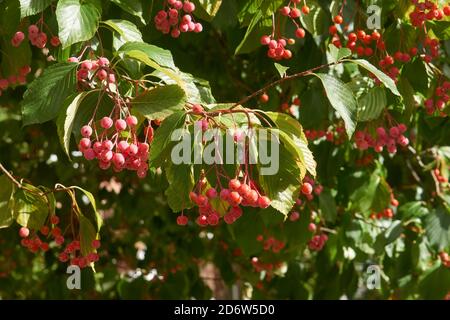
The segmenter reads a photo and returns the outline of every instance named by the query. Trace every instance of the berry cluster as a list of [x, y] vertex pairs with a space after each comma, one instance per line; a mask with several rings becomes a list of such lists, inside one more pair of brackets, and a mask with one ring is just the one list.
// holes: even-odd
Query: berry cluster
[[[222, 217], [227, 224], [233, 224], [237, 219], [241, 217], [243, 213], [241, 206], [247, 206], [258, 207], [264, 209], [270, 206], [271, 201], [268, 197], [261, 195], [253, 181], [247, 183], [236, 178], [228, 181], [228, 188], [221, 188], [220, 192], [215, 188], [211, 187], [207, 188], [205, 179], [201, 179], [197, 185], [198, 192], [192, 191], [189, 196], [191, 201], [199, 208], [199, 215], [196, 220], [197, 224], [201, 226], [205, 226], [209, 225], [214, 226], [218, 224], [221, 216], [217, 209], [217, 202], [228, 205], [230, 210]], [[177, 225], [186, 225], [188, 221], [188, 217], [182, 214], [177, 219]]]
[[[50, 248], [50, 243], [53, 241], [56, 247], [60, 247], [64, 244], [65, 240], [64, 236], [60, 227], [57, 226], [60, 222], [59, 216], [52, 215], [49, 220], [49, 225], [43, 225], [39, 231], [41, 238], [36, 231], [32, 233], [27, 227], [21, 227], [19, 230], [19, 235], [22, 239], [20, 244], [33, 253], [36, 253], [40, 251], [47, 252]], [[80, 250], [80, 241], [74, 240], [65, 247], [64, 251], [60, 253], [58, 257], [60, 262], [65, 262], [69, 261], [71, 254], [73, 257], [70, 264], [77, 265], [82, 268], [88, 266], [92, 263], [98, 261], [98, 255], [93, 252], [84, 257], [80, 256], [76, 258], [76, 252]], [[100, 246], [100, 241], [95, 239], [92, 243], [92, 248], [97, 250]], [[41, 237], [49, 238], [48, 242], [42, 240]]]
[[261, 261], [258, 257], [254, 257], [251, 259], [251, 263], [256, 272], [261, 272], [265, 271], [265, 280], [269, 282], [270, 282], [273, 276], [273, 272], [278, 269], [281, 268], [282, 264], [281, 262], [275, 263], [271, 263], [269, 262], [265, 263]]
[[[40, 30], [38, 26], [33, 24], [28, 27], [28, 38], [31, 44], [36, 47], [42, 49], [46, 47], [48, 39], [48, 37], [46, 33]], [[11, 40], [11, 45], [18, 48], [25, 38], [25, 34], [21, 31], [17, 31]], [[56, 36], [52, 36], [50, 40], [50, 44], [54, 47], [60, 46], [60, 39]]]
[[440, 184], [444, 184], [448, 183], [448, 179], [444, 176], [442, 175], [440, 170], [436, 168], [436, 169], [433, 170], [433, 174], [436, 179]]
[[2, 95], [2, 91], [4, 91], [9, 88], [7, 87], [13, 86], [18, 84], [23, 85], [27, 83], [27, 78], [26, 80], [27, 75], [31, 72], [31, 67], [27, 65], [28, 66], [24, 66], [19, 69], [19, 74], [15, 75], [11, 75], [7, 78], [0, 78], [0, 96]]
[[[323, 189], [323, 186], [319, 184], [316, 184], [314, 180], [307, 176], [306, 176], [300, 190], [300, 195], [303, 195], [308, 201], [312, 201], [314, 199], [314, 195], [318, 196], [322, 193]], [[301, 205], [302, 204], [301, 199], [297, 199], [297, 205]]]
[[435, 58], [439, 57], [440, 41], [437, 39], [433, 39], [429, 37], [426, 37], [423, 43], [423, 48], [424, 52], [420, 56], [423, 61], [427, 63], [431, 63]]
[[198, 33], [202, 32], [203, 28], [202, 24], [198, 22], [195, 22], [192, 13], [195, 9], [195, 4], [187, 0], [183, 2], [179, 0], [168, 0], [166, 10], [162, 10], [158, 12], [154, 19], [156, 29], [160, 31], [165, 34], [169, 34], [170, 33], [173, 38], [178, 38], [181, 33], [192, 32]]
[[[66, 246], [64, 250], [58, 256], [59, 261], [64, 262], [70, 261], [70, 265], [74, 265], [82, 268], [89, 267], [93, 263], [98, 262], [99, 258], [98, 254], [94, 252], [89, 253], [87, 256], [83, 256], [81, 252], [80, 241], [74, 240]], [[97, 240], [93, 240], [91, 244], [92, 248], [97, 249], [100, 247], [100, 241], [96, 239]]]
[[343, 126], [338, 126], [336, 127], [330, 127], [327, 131], [323, 130], [317, 130], [313, 129], [309, 130], [305, 130], [305, 135], [309, 141], [319, 141], [323, 140], [323, 139], [336, 145], [339, 145], [345, 142], [346, 138], [345, 129]]
[[438, 7], [438, 3], [428, 0], [421, 2], [418, 0], [411, 0], [412, 4], [416, 7], [409, 15], [410, 19], [413, 26], [418, 27], [424, 26], [426, 21], [438, 20], [442, 20], [446, 16], [450, 16], [450, 5], [445, 5], [442, 9]]
[[[265, 35], [261, 37], [260, 41], [263, 46], [268, 46], [267, 56], [275, 60], [290, 59], [292, 56], [292, 52], [286, 48], [287, 45], [291, 45], [295, 44], [295, 39], [291, 38], [275, 37], [276, 29], [275, 24], [273, 27], [273, 33], [270, 35]], [[291, 0], [288, 4], [280, 9], [280, 14], [288, 18], [293, 22], [296, 27], [295, 35], [297, 39], [302, 39], [306, 36], [306, 32], [296, 20], [296, 19], [300, 18], [302, 14], [306, 15], [310, 13], [310, 8], [306, 4], [302, 6], [301, 10], [296, 6], [302, 2], [301, 0]]]
[[319, 235], [314, 235], [312, 239], [309, 241], [308, 245], [310, 250], [317, 251], [321, 251], [325, 245], [328, 240], [328, 236], [325, 234], [323, 233]]
[[[136, 171], [139, 178], [145, 178], [148, 170], [149, 144], [153, 137], [153, 130], [150, 126], [145, 128], [145, 141], [139, 142], [136, 132], [136, 128], [138, 121], [136, 117], [132, 115], [128, 115], [124, 121], [118, 114], [116, 118], [104, 117], [100, 120], [100, 124], [102, 131], [99, 135], [94, 124], [94, 130], [91, 124], [93, 121], [81, 128], [81, 134], [83, 137], [79, 143], [79, 149], [83, 154], [86, 160], [92, 160], [97, 159], [99, 167], [104, 170], [109, 169], [112, 165], [114, 172], [119, 172], [125, 169], [128, 170]], [[91, 138], [93, 134], [95, 138]]]
[[436, 111], [441, 113], [442, 117], [447, 115], [443, 112], [447, 105], [450, 100], [450, 83], [449, 81], [445, 81], [442, 85], [438, 86], [435, 91], [435, 96], [432, 98], [427, 99], [424, 104], [425, 106], [426, 112], [431, 115], [435, 113]]
[[373, 148], [375, 152], [379, 153], [383, 152], [385, 146], [387, 147], [387, 151], [392, 154], [395, 154], [397, 151], [397, 144], [405, 148], [409, 143], [409, 139], [403, 135], [406, 132], [407, 128], [404, 124], [400, 124], [400, 125], [392, 127], [388, 130], [382, 127], [378, 127], [376, 130], [376, 136], [374, 137], [368, 132], [361, 131], [357, 131], [355, 135], [355, 139], [356, 145], [358, 149], [363, 151], [368, 149]]
[[439, 255], [439, 257], [442, 263], [446, 268], [450, 268], [450, 257], [448, 253], [444, 252], [440, 252]]
[[283, 112], [287, 113], [293, 116], [298, 119], [299, 117], [299, 113], [301, 105], [301, 101], [300, 98], [296, 97], [297, 98], [293, 98], [291, 103], [286, 102], [281, 104], [280, 107], [280, 111]]
[[[346, 39], [346, 47], [352, 51], [355, 54], [362, 57], [369, 57], [373, 56], [376, 50], [385, 51], [385, 44], [380, 33], [375, 30], [370, 33], [365, 33], [367, 32], [361, 29], [354, 32], [349, 33]], [[336, 28], [330, 31], [333, 35], [332, 43], [337, 47], [341, 48], [344, 40], [341, 40]]]
[[272, 237], [269, 237], [265, 240], [263, 235], [258, 235], [256, 239], [258, 242], [262, 242], [263, 244], [263, 250], [266, 251], [271, 251], [274, 253], [278, 253], [285, 247], [285, 243]]
[[377, 213], [374, 212], [370, 214], [369, 218], [373, 220], [378, 219], [378, 220], [385, 219], [392, 219], [394, 216], [394, 212], [391, 208], [387, 208], [382, 211]]
[[[80, 62], [77, 57], [69, 57], [68, 62], [79, 63], [79, 67], [77, 73], [77, 79], [80, 84], [84, 84], [90, 89], [98, 83], [102, 84], [104, 80], [105, 81], [110, 84], [116, 83], [116, 78], [115, 74], [109, 67], [110, 61], [105, 57], [100, 57], [95, 60], [85, 60]], [[97, 79], [100, 82], [96, 82]]]

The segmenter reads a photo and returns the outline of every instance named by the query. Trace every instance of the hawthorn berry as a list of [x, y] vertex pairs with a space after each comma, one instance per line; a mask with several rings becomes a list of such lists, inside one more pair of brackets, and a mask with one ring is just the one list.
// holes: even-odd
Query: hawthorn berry
[[30, 232], [30, 230], [26, 227], [21, 227], [19, 230], [19, 236], [23, 238], [27, 238], [29, 236]]

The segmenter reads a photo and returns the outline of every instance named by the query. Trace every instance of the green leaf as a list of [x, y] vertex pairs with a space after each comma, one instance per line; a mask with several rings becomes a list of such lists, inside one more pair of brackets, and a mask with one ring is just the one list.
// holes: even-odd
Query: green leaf
[[354, 59], [350, 60], [345, 60], [356, 64], [357, 64], [376, 76], [378, 80], [382, 82], [394, 95], [401, 96], [397, 88], [395, 83], [390, 77], [380, 70], [378, 69], [369, 62], [367, 60], [359, 59], [352, 60]]
[[13, 206], [14, 202], [12, 195], [13, 195], [14, 187], [12, 182], [6, 176], [2, 175], [0, 178], [0, 229], [9, 227], [15, 219], [14, 214]]
[[18, 0], [20, 1], [20, 5], [21, 17], [22, 18], [40, 13], [43, 11], [51, 4], [52, 0]]
[[127, 12], [134, 16], [138, 17], [143, 24], [147, 24], [143, 16], [143, 12], [142, 3], [138, 0], [109, 0], [114, 3]]
[[[0, 35], [5, 34], [10, 42], [10, 35], [17, 32], [21, 17], [21, 12], [19, 2], [15, 0], [11, 0], [7, 1], [0, 2]], [[5, 50], [3, 46], [2, 44], [2, 50]]]
[[313, 35], [319, 35], [324, 33], [325, 29], [324, 23], [326, 22], [326, 14], [324, 10], [323, 10], [318, 2], [314, 0], [311, 0], [307, 2], [311, 12], [307, 15], [302, 14], [300, 18], [301, 23], [307, 31]]
[[171, 137], [172, 133], [177, 129], [181, 128], [185, 125], [186, 113], [183, 111], [178, 111], [167, 117], [162, 123], [160, 127], [155, 131], [154, 139], [151, 146], [150, 159], [150, 164], [155, 167], [159, 167], [163, 162], [165, 157], [170, 151], [168, 147], [172, 144]]
[[337, 213], [337, 209], [335, 200], [331, 193], [331, 190], [327, 189], [326, 189], [320, 194], [319, 199], [319, 206], [322, 214], [326, 221], [333, 223], [336, 221]]
[[317, 164], [311, 151], [308, 147], [308, 140], [304, 134], [303, 129], [299, 122], [290, 116], [286, 114], [281, 113], [267, 112], [266, 115], [274, 122], [278, 129], [289, 135], [296, 147], [295, 149], [302, 154], [302, 157], [299, 159], [306, 168], [306, 169], [312, 176], [316, 176], [316, 168]]
[[449, 40], [450, 38], [450, 21], [444, 20], [440, 21], [427, 21], [427, 26], [432, 29], [433, 32], [439, 40]]
[[222, 5], [222, 0], [193, 0], [194, 4], [196, 5], [196, 9], [194, 12], [194, 14], [204, 20], [209, 22], [213, 20], [219, 10], [221, 5]]
[[72, 134], [75, 118], [79, 107], [84, 98], [90, 93], [88, 92], [82, 92], [75, 96], [71, 96], [66, 99], [63, 107], [57, 118], [56, 122], [57, 128], [57, 132], [63, 149], [69, 158], [70, 160], [70, 139]]
[[22, 226], [27, 227], [31, 229], [38, 230], [43, 226], [49, 213], [50, 205], [47, 198], [40, 189], [25, 183], [23, 188], [17, 190], [14, 194], [14, 214], [16, 217], [16, 222]]
[[[298, 196], [301, 182], [304, 176], [304, 172], [301, 172], [299, 165], [292, 152], [288, 151], [289, 146], [285, 146], [283, 143], [279, 145], [279, 159], [271, 159], [275, 161], [279, 160], [279, 171], [274, 175], [267, 175], [259, 174], [259, 182], [266, 195], [272, 200], [271, 205], [272, 207], [282, 213], [287, 217], [295, 202]], [[259, 136], [259, 142], [264, 144], [263, 138]], [[272, 140], [274, 137], [267, 137]], [[266, 143], [270, 143], [270, 139]], [[273, 128], [271, 132], [275, 131]]]
[[173, 212], [179, 212], [186, 208], [189, 208], [191, 203], [189, 196], [189, 193], [193, 190], [195, 183], [192, 165], [184, 164], [176, 165], [168, 161], [165, 167], [166, 176], [169, 184], [168, 188], [165, 193], [169, 205]]
[[163, 119], [178, 110], [182, 110], [186, 102], [186, 95], [182, 88], [177, 85], [167, 85], [165, 86], [159, 87], [146, 91], [135, 98], [132, 103], [134, 110], [138, 111], [147, 118], [151, 120], [156, 119]]
[[153, 45], [141, 42], [127, 42], [119, 49], [119, 53], [126, 53], [131, 51], [135, 51], [135, 50], [143, 52], [148, 58], [152, 60], [160, 66], [169, 68], [174, 70], [178, 70], [177, 69], [174, 63], [173, 57], [170, 51], [161, 48]]
[[258, 48], [261, 47], [260, 41], [260, 37], [270, 32], [272, 24], [272, 18], [264, 18], [262, 12], [258, 11], [253, 17], [247, 29], [245, 36], [235, 50], [235, 54], [242, 54], [249, 53]]
[[352, 202], [352, 207], [359, 209], [363, 214], [364, 212], [367, 216], [373, 212], [380, 212], [388, 207], [390, 202], [390, 197], [391, 191], [387, 183], [379, 170], [377, 169], [371, 174], [370, 179], [359, 188], [354, 191], [350, 198]]
[[76, 79], [75, 75], [77, 63], [62, 62], [51, 66], [45, 69], [43, 75], [33, 81], [29, 86], [24, 95], [22, 103], [22, 112], [24, 125], [28, 125], [36, 123], [42, 123], [55, 118], [59, 112], [62, 105], [67, 96], [71, 94], [75, 90], [76, 84]]
[[86, 1], [82, 2], [79, 0], [59, 0], [57, 4], [56, 13], [59, 29], [59, 38], [63, 48], [69, 47], [71, 45], [78, 42], [89, 40], [94, 36], [98, 26], [101, 15], [96, 6], [92, 3]]
[[274, 63], [274, 65], [278, 72], [281, 78], [284, 78], [286, 75], [286, 73], [289, 68], [277, 63]]
[[134, 24], [126, 20], [113, 19], [111, 20], [103, 21], [102, 23], [110, 27], [114, 32], [113, 42], [113, 46], [116, 51], [120, 49], [125, 43], [130, 42], [141, 42], [143, 41], [141, 32], [139, 30]]
[[88, 198], [89, 202], [90, 205], [93, 211], [91, 212], [94, 214], [87, 215], [88, 218], [92, 217], [94, 219], [92, 219], [94, 223], [95, 229], [99, 232], [101, 227], [103, 223], [103, 220], [100, 214], [97, 209], [95, 199], [92, 193], [78, 186], [71, 187], [79, 190], [84, 193], [84, 195]]
[[81, 255], [86, 256], [90, 253], [95, 252], [95, 248], [92, 247], [92, 242], [97, 239], [97, 232], [96, 232], [94, 227], [90, 221], [90, 220], [86, 218], [83, 214], [79, 214], [79, 227], [80, 241]]
[[450, 269], [438, 264], [433, 267], [428, 269], [425, 273], [419, 284], [419, 292], [422, 299], [435, 300], [443, 300], [448, 293], [448, 288], [450, 288]]
[[345, 83], [334, 77], [327, 74], [320, 73], [316, 74], [313, 74], [321, 80], [330, 103], [333, 107], [338, 113], [344, 121], [346, 130], [349, 137], [353, 136], [356, 126], [356, 117], [357, 107], [356, 100], [352, 92]]
[[126, 52], [126, 55], [130, 58], [137, 60], [158, 71], [168, 77], [185, 90], [186, 86], [186, 84], [177, 72], [174, 71], [165, 67], [160, 66], [158, 63], [151, 59], [152, 58], [145, 53], [145, 52], [138, 50], [131, 50]]
[[426, 217], [425, 222], [426, 233], [429, 240], [430, 244], [440, 250], [447, 248], [450, 244], [450, 213], [449, 209], [441, 206], [431, 212], [431, 214]]
[[261, 234], [261, 230], [264, 230], [264, 224], [259, 213], [249, 212], [245, 214], [232, 225], [228, 227], [232, 229], [236, 239], [236, 242], [246, 256], [250, 256], [255, 254], [261, 251], [262, 247], [260, 243], [256, 240], [258, 235]]
[[335, 45], [331, 44], [329, 45], [331, 62], [337, 62], [351, 55], [352, 53], [350, 49], [346, 48], [337, 48]]
[[387, 105], [387, 99], [385, 89], [380, 87], [375, 87], [370, 90], [358, 100], [358, 121], [364, 122], [374, 120], [378, 118], [383, 112]]

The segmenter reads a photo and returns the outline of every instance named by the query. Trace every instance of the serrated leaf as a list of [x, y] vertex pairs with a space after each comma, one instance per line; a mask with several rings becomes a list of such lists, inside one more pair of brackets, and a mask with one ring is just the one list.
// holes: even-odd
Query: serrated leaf
[[184, 111], [178, 111], [164, 119], [159, 128], [155, 131], [155, 135], [151, 147], [150, 158], [150, 162], [151, 166], [155, 167], [159, 167], [163, 162], [165, 157], [170, 151], [168, 147], [172, 144], [171, 137], [172, 134], [175, 130], [183, 127], [185, 122], [186, 114]]
[[387, 183], [384, 178], [381, 174], [380, 170], [375, 170], [370, 177], [370, 179], [360, 187], [353, 192], [350, 198], [352, 202], [352, 207], [360, 210], [360, 211], [368, 216], [371, 212], [380, 212], [389, 206], [390, 200], [391, 191]]
[[139, 95], [133, 100], [132, 104], [135, 110], [139, 112], [147, 118], [151, 120], [156, 119], [163, 119], [178, 110], [182, 110], [186, 102], [186, 96], [184, 91], [179, 85], [165, 85], [167, 86], [157, 87], [147, 91]]
[[86, 218], [83, 214], [80, 214], [78, 218], [79, 218], [79, 227], [80, 243], [81, 255], [86, 256], [90, 253], [95, 252], [95, 248], [92, 247], [92, 242], [97, 239], [97, 232], [96, 232], [94, 227], [90, 221], [90, 220]]
[[191, 202], [189, 198], [189, 193], [193, 190], [195, 183], [192, 165], [188, 164], [184, 164], [176, 165], [168, 161], [165, 167], [166, 176], [168, 181], [169, 185], [168, 189], [166, 189], [165, 194], [167, 196], [167, 200], [170, 207], [174, 212], [179, 212], [186, 208], [189, 208]]
[[260, 37], [270, 32], [272, 23], [272, 18], [265, 18], [262, 12], [258, 11], [253, 17], [242, 40], [237, 47], [234, 54], [243, 54], [248, 53], [260, 47], [261, 46], [260, 41]]
[[40, 13], [43, 11], [51, 4], [52, 0], [19, 0], [20, 2], [20, 6], [21, 18], [22, 18]]
[[329, 50], [331, 61], [329, 62], [337, 62], [351, 55], [352, 53], [350, 49], [346, 48], [337, 48], [335, 45], [331, 44], [329, 46], [330, 52]]
[[143, 41], [141, 32], [139, 30], [134, 24], [126, 20], [112, 19], [101, 22], [110, 27], [114, 31], [113, 42], [113, 46], [116, 51], [120, 49], [125, 43], [130, 42], [141, 42]]
[[394, 81], [387, 75], [385, 73], [378, 69], [369, 62], [367, 60], [359, 59], [354, 59], [350, 60], [345, 60], [356, 64], [357, 64], [376, 76], [378, 80], [382, 82], [394, 95], [401, 96]]
[[311, 151], [308, 147], [308, 140], [304, 134], [303, 129], [299, 122], [290, 116], [286, 114], [270, 112], [266, 112], [266, 114], [275, 124], [279, 129], [289, 135], [296, 147], [297, 151], [301, 152], [302, 157], [299, 159], [306, 168], [306, 169], [312, 176], [316, 176], [316, 168], [317, 164]]
[[14, 214], [17, 223], [24, 227], [27, 227], [31, 229], [38, 230], [42, 227], [49, 213], [49, 204], [47, 198], [40, 189], [28, 184], [24, 184], [24, 188], [18, 189], [14, 194]]
[[51, 66], [45, 69], [43, 75], [33, 81], [29, 86], [24, 95], [22, 103], [22, 112], [24, 125], [28, 125], [36, 123], [42, 123], [55, 118], [58, 114], [63, 103], [67, 96], [71, 94], [75, 90], [76, 82], [75, 72], [77, 67], [76, 63], [63, 62]]
[[143, 16], [143, 12], [142, 3], [138, 0], [109, 0], [114, 3], [127, 12], [134, 16], [138, 17], [143, 24], [147, 24]]
[[0, 178], [0, 229], [9, 227], [11, 225], [15, 218], [14, 214], [12, 197], [14, 189], [13, 183], [6, 176], [2, 175]]
[[90, 92], [82, 92], [75, 96], [71, 96], [67, 98], [61, 111], [58, 116], [56, 122], [59, 139], [64, 151], [70, 159], [70, 141], [72, 133], [74, 123], [77, 112], [80, 105], [83, 100]]
[[446, 248], [450, 245], [450, 213], [448, 209], [442, 206], [440, 206], [434, 210], [426, 217], [425, 222], [426, 233], [431, 245], [435, 247], [439, 250], [442, 250]]
[[333, 76], [326, 74], [319, 73], [317, 74], [313, 74], [321, 80], [330, 103], [337, 112], [341, 117], [343, 119], [348, 136], [351, 137], [355, 131], [356, 125], [356, 119], [357, 105], [356, 100], [351, 90], [347, 86], [347, 85], [338, 79]]
[[380, 87], [375, 87], [370, 90], [358, 100], [358, 121], [364, 122], [373, 120], [378, 118], [383, 112], [387, 105], [387, 99], [385, 89]]
[[174, 63], [173, 57], [170, 51], [161, 48], [153, 45], [142, 42], [127, 42], [119, 49], [119, 53], [125, 53], [136, 50], [142, 52], [148, 56], [152, 60], [162, 67], [166, 67], [174, 70], [178, 70], [177, 69]]
[[63, 48], [69, 47], [71, 45], [78, 42], [89, 40], [95, 35], [96, 30], [97, 30], [101, 15], [95, 4], [86, 1], [82, 2], [79, 0], [59, 0], [57, 4], [56, 13], [59, 29], [59, 38]]
[[450, 38], [450, 21], [444, 20], [440, 21], [427, 21], [427, 27], [432, 29], [433, 32], [439, 40], [449, 40]]

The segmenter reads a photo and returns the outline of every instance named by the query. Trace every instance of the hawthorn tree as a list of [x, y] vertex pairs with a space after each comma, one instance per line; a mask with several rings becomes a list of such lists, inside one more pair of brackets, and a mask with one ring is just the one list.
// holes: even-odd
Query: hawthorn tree
[[[450, 7], [445, 1], [287, 0], [106, 0], [1, 0], [0, 5], [0, 247], [0, 298], [191, 298], [230, 297], [229, 288], [238, 285], [240, 296], [258, 299], [335, 299], [339, 298], [442, 299], [450, 297], [450, 203], [448, 162], [450, 158], [450, 104]], [[187, 149], [202, 156], [222, 138], [232, 143], [217, 159], [239, 152], [241, 160], [230, 163], [176, 162], [173, 157], [179, 139], [188, 140]], [[256, 138], [276, 146], [278, 169], [275, 174], [263, 174], [267, 163], [251, 160], [255, 146], [248, 132], [256, 132]], [[80, 266], [82, 290], [71, 291], [66, 286], [68, 265]]]

